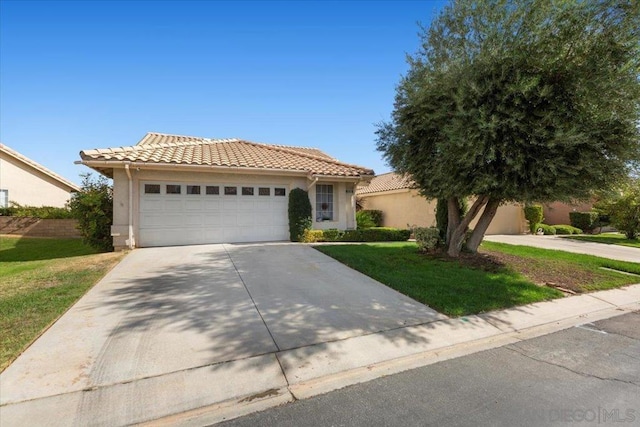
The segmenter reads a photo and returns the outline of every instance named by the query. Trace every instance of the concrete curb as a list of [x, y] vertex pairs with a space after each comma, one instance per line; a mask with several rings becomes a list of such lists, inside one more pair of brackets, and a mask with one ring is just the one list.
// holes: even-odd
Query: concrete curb
[[[554, 332], [640, 310], [640, 284], [617, 289], [577, 296], [456, 319], [439, 320], [423, 325], [406, 327], [392, 333], [398, 334], [410, 328], [417, 329], [411, 336], [426, 336], [428, 340], [422, 343], [408, 343], [395, 351], [377, 347], [378, 353], [371, 353], [371, 347], [378, 338], [390, 331], [346, 339], [333, 343], [317, 344], [325, 347], [324, 352], [305, 357], [305, 363], [296, 368], [294, 361], [301, 362], [297, 356], [305, 355], [303, 348], [276, 353], [288, 383], [288, 387], [269, 390], [240, 399], [233, 399], [155, 420], [148, 425], [196, 426], [213, 424], [277, 406], [299, 399], [305, 399], [349, 386], [412, 369], [549, 334]], [[388, 346], [397, 347], [397, 343], [384, 339]], [[473, 325], [462, 329], [462, 323]]]

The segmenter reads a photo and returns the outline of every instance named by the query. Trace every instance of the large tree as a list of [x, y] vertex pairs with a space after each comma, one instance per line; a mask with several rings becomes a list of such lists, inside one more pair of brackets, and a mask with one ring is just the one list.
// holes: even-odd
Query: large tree
[[[458, 256], [462, 248], [467, 227], [476, 216], [481, 215], [466, 246], [475, 253], [500, 204], [508, 202], [537, 202], [587, 199], [594, 189], [608, 188], [627, 175], [630, 165], [640, 157], [640, 2], [632, 0], [553, 1], [549, 0], [457, 0], [448, 5], [421, 35], [421, 49], [408, 59], [409, 70], [399, 83], [391, 120], [377, 126], [378, 148], [395, 171], [411, 176], [425, 197], [446, 199], [449, 205], [447, 239], [449, 256]], [[474, 200], [464, 216], [459, 215], [459, 201], [465, 197]]]

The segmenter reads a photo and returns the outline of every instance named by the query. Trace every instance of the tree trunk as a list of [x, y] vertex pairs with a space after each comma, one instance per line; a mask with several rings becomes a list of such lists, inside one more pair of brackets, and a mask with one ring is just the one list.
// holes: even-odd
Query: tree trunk
[[448, 208], [448, 220], [446, 234], [445, 247], [448, 248], [451, 242], [452, 235], [460, 222], [459, 201], [457, 197], [452, 197], [447, 200]]
[[494, 218], [501, 201], [497, 199], [490, 198], [488, 201], [477, 223], [471, 236], [466, 243], [466, 247], [471, 253], [476, 253], [478, 248], [484, 237], [485, 232], [493, 219]]
[[476, 216], [482, 207], [487, 204], [489, 198], [486, 196], [478, 196], [478, 197], [463, 219], [459, 221], [459, 223], [453, 232], [450, 239], [447, 252], [450, 257], [458, 257], [461, 251], [466, 231], [470, 223]]

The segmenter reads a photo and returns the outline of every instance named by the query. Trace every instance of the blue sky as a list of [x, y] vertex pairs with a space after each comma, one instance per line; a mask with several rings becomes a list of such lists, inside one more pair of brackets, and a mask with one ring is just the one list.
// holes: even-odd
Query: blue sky
[[284, 2], [146, 1], [137, 2], [111, 1], [40, 2], [0, 0], [0, 141], [76, 183], [87, 168], [73, 164], [82, 149], [133, 145], [149, 131], [217, 138], [236, 137], [258, 142], [316, 147], [341, 160], [373, 168], [379, 174], [390, 170], [375, 148], [375, 123], [388, 119], [392, 109], [396, 84], [407, 68], [405, 56], [418, 48], [418, 22], [428, 24], [445, 2], [425, 1]]

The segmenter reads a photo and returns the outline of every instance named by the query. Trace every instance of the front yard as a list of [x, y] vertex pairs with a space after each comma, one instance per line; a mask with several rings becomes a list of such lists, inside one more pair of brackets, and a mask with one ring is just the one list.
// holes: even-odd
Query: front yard
[[72, 305], [123, 257], [123, 253], [99, 253], [84, 244], [78, 239], [59, 239], [23, 238], [0, 236], [0, 371], [7, 367], [34, 339]]
[[576, 293], [613, 288], [640, 282], [640, 276], [629, 275], [601, 268], [612, 269], [640, 275], [640, 264], [609, 260], [592, 256], [549, 250], [487, 242], [483, 243], [479, 256], [464, 256], [457, 262], [445, 257], [419, 254], [414, 242], [378, 243], [358, 245], [318, 245], [316, 249], [410, 297], [450, 316], [474, 314], [563, 297], [563, 293], [553, 287], [560, 287]]
[[569, 239], [585, 241], [608, 244], [612, 244], [626, 246], [631, 247], [640, 248], [640, 239], [633, 240], [627, 239], [625, 235], [620, 233], [604, 233], [596, 235], [587, 235], [569, 236], [563, 237]]

